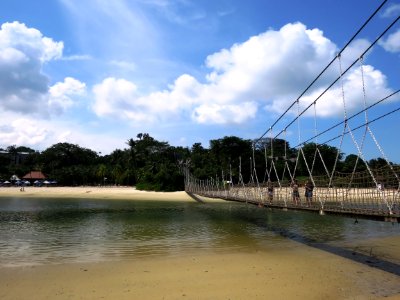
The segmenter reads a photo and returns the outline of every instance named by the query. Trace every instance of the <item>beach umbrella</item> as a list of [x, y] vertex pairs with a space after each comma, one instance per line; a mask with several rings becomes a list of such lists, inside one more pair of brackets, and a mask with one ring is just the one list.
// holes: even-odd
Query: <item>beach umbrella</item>
[[30, 182], [29, 181], [25, 181], [24, 184], [26, 185], [30, 185]]
[[10, 182], [8, 181], [4, 181], [3, 184], [10, 184]]
[[50, 184], [50, 182], [46, 180], [42, 182], [44, 183], [42, 184], [47, 184], [45, 185]]
[[20, 180], [17, 175], [12, 175], [10, 179], [12, 181], [19, 181]]

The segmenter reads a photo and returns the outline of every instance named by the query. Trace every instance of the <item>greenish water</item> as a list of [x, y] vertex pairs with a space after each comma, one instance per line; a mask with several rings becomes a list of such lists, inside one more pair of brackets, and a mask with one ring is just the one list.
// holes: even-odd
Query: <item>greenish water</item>
[[140, 201], [76, 199], [48, 199], [0, 198], [0, 266], [14, 266], [49, 263], [87, 262], [159, 256], [175, 256], [197, 251], [252, 251], [287, 244], [288, 238], [309, 242], [331, 243], [363, 240], [369, 238], [398, 235], [400, 231], [399, 224], [362, 220], [355, 224], [354, 219], [334, 216], [320, 216], [314, 213], [261, 209], [254, 206], [239, 203], [223, 202], [203, 204], [195, 202]]

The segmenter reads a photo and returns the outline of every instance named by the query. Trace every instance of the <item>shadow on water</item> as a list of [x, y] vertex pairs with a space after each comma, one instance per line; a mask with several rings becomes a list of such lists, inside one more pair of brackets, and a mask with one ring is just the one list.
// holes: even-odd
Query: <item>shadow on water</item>
[[354, 221], [353, 219], [344, 217], [331, 215], [321, 216], [313, 212], [285, 211], [277, 209], [261, 209], [251, 205], [232, 203], [227, 203], [231, 208], [228, 215], [221, 215], [218, 211], [213, 209], [207, 204], [203, 206], [203, 212], [206, 213], [214, 219], [224, 219], [235, 220], [239, 223], [249, 223], [259, 228], [263, 228], [264, 232], [272, 232], [282, 237], [290, 239], [308, 246], [334, 254], [350, 260], [400, 276], [400, 264], [377, 257], [372, 254], [369, 255], [356, 251], [356, 249], [349, 249], [333, 244], [338, 241], [348, 241], [359, 240], [372, 237], [387, 236], [387, 233], [391, 234], [398, 233], [399, 224], [393, 224], [376, 221]]
[[[354, 249], [348, 249], [327, 243], [327, 242], [336, 240], [339, 236], [338, 233], [348, 230], [350, 226], [360, 226], [358, 220], [354, 221], [350, 218], [331, 216], [320, 216], [312, 212], [284, 212], [274, 209], [268, 209], [269, 211], [267, 218], [253, 218], [249, 215], [247, 215], [246, 221], [254, 223], [257, 226], [264, 228], [281, 236], [320, 250], [328, 252], [356, 262], [400, 276], [400, 264], [388, 261], [373, 255], [369, 255], [359, 252]], [[376, 221], [368, 221], [369, 225], [386, 227], [390, 226], [395, 227], [399, 224], [393, 224]], [[283, 218], [282, 214], [288, 219], [279, 225], [286, 224], [286, 226], [278, 226], [279, 222], [271, 222], [271, 218], [274, 214], [278, 214], [278, 219]], [[316, 227], [323, 231], [316, 235], [313, 231], [316, 229], [315, 222], [317, 221], [321, 225]], [[287, 226], [288, 221], [293, 220], [294, 224]], [[351, 238], [353, 234], [346, 233]], [[292, 215], [297, 213], [297, 216]]]

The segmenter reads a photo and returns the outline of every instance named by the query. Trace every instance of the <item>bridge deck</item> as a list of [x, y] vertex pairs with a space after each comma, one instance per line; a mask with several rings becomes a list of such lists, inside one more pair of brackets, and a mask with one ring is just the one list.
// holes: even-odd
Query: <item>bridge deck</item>
[[395, 190], [378, 191], [373, 189], [364, 188], [354, 189], [335, 188], [331, 189], [323, 188], [315, 188], [313, 196], [308, 202], [304, 194], [304, 189], [299, 190], [300, 197], [298, 201], [294, 201], [292, 195], [292, 191], [290, 187], [275, 188], [271, 198], [266, 188], [258, 187], [232, 187], [228, 189], [223, 189], [207, 190], [199, 188], [196, 190], [186, 188], [186, 191], [190, 194], [194, 194], [211, 198], [218, 198], [226, 200], [247, 203], [265, 207], [283, 209], [303, 210], [317, 212], [324, 214], [340, 214], [357, 218], [365, 218], [393, 222], [400, 222], [400, 208], [399, 193]]

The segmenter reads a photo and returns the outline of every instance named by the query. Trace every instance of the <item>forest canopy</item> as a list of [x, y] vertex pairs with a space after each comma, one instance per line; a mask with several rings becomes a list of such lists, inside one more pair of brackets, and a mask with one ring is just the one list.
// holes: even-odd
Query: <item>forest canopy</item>
[[[313, 162], [313, 174], [323, 175], [326, 169], [331, 170], [336, 162], [336, 170], [340, 172], [351, 173], [356, 165], [356, 172], [366, 171], [366, 164], [362, 161], [355, 165], [358, 155], [350, 154], [345, 157], [337, 148], [327, 145], [318, 145], [318, 150], [322, 155], [316, 155], [317, 144], [310, 143], [303, 146], [303, 155], [299, 155], [298, 151], [290, 146], [288, 142], [282, 139], [274, 139], [272, 148], [270, 139], [263, 139], [253, 146], [253, 141], [244, 139], [234, 136], [226, 136], [220, 139], [210, 140], [208, 148], [203, 147], [201, 143], [194, 143], [191, 148], [171, 146], [168, 142], [157, 140], [146, 133], [139, 133], [135, 139], [131, 138], [127, 140], [125, 149], [117, 149], [106, 155], [69, 143], [58, 143], [40, 152], [25, 146], [18, 146], [12, 145], [0, 150], [0, 180], [9, 180], [14, 174], [20, 178], [31, 171], [42, 171], [48, 178], [56, 181], [61, 185], [69, 186], [86, 185], [113, 185], [134, 186], [138, 189], [160, 191], [175, 191], [184, 189], [184, 179], [182, 169], [182, 164], [188, 166], [190, 171], [196, 178], [203, 179], [230, 179], [237, 184], [240, 174], [244, 182], [248, 182], [253, 174], [257, 175], [258, 181], [266, 181], [266, 163], [273, 158], [276, 169], [276, 174], [282, 174], [286, 162], [294, 169], [296, 161], [296, 176], [308, 176], [307, 163]], [[377, 168], [387, 165], [386, 161], [382, 157], [365, 162], [373, 168]], [[271, 175], [271, 180], [277, 179]]]

